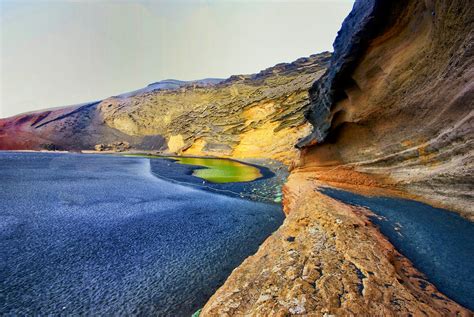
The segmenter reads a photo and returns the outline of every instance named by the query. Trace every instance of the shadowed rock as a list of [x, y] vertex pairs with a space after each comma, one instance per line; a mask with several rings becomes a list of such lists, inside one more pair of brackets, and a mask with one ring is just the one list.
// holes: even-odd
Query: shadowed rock
[[474, 13], [472, 1], [423, 1], [357, 1], [351, 14], [346, 18], [334, 44], [334, 52], [329, 69], [310, 89], [311, 105], [306, 116], [313, 126], [313, 132], [297, 144], [304, 149], [301, 165], [306, 168], [318, 171], [318, 177], [354, 185], [361, 179], [342, 175], [343, 170], [353, 170], [370, 175], [384, 185], [400, 188], [425, 200], [470, 215], [474, 213], [473, 204], [474, 162], [473, 157], [474, 123], [473, 119], [474, 99]]

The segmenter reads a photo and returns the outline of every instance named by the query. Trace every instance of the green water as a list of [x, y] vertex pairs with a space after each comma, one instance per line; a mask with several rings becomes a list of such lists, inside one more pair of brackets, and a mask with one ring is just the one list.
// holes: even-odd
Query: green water
[[194, 171], [193, 175], [214, 183], [248, 182], [256, 179], [262, 176], [258, 168], [235, 161], [225, 159], [203, 158], [181, 157], [171, 157], [180, 164], [200, 166], [206, 167], [206, 169], [199, 169]]
[[142, 156], [152, 158], [166, 158], [175, 160], [180, 164], [199, 166], [206, 167], [205, 169], [198, 169], [193, 172], [194, 176], [201, 178], [213, 183], [249, 182], [262, 177], [259, 169], [253, 166], [227, 159], [213, 158], [182, 157], [167, 157], [150, 155], [136, 154], [129, 154], [125, 156]]

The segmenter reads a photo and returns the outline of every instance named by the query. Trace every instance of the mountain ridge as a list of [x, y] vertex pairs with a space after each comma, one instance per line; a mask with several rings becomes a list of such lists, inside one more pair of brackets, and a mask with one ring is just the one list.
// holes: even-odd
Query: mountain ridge
[[[78, 151], [83, 150], [114, 150], [153, 151], [182, 154], [242, 157], [246, 156], [275, 158], [288, 164], [296, 158], [297, 152], [292, 146], [309, 128], [304, 122], [303, 113], [308, 104], [308, 86], [325, 71], [331, 53], [324, 52], [299, 59], [290, 63], [280, 63], [254, 74], [230, 76], [226, 79], [209, 78], [191, 81], [167, 80], [152, 83], [143, 88], [94, 102], [28, 113], [0, 120], [0, 149], [26, 149], [33, 150], [50, 149]], [[266, 149], [260, 150], [253, 145], [254, 139], [267, 136]], [[281, 143], [275, 146], [270, 138], [274, 134], [281, 135]]]

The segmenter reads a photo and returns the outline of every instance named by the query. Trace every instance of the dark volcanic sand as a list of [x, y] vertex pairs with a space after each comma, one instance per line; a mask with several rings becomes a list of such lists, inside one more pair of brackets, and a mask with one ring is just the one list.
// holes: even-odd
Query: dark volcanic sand
[[206, 167], [181, 164], [172, 159], [158, 158], [152, 158], [150, 161], [152, 173], [157, 176], [166, 180], [200, 189], [234, 197], [240, 197], [256, 201], [273, 203], [275, 199], [281, 195], [281, 189], [288, 175], [286, 167], [280, 163], [273, 161], [271, 165], [275, 172], [272, 171], [267, 167], [261, 165], [268, 164], [269, 160], [261, 160], [260, 165], [245, 163], [259, 168], [262, 177], [250, 182], [213, 183], [193, 175], [193, 172], [197, 169], [202, 169]]

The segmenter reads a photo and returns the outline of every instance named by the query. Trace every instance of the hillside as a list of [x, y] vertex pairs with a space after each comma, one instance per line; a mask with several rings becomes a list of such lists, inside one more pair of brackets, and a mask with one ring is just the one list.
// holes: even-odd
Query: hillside
[[91, 103], [25, 114], [0, 120], [0, 149], [26, 149], [35, 150], [48, 149], [71, 150], [120, 150], [153, 151], [182, 154], [272, 158], [288, 163], [296, 157], [297, 152], [294, 145], [298, 139], [309, 132], [309, 124], [305, 123], [303, 115], [309, 104], [308, 89], [315, 80], [324, 73], [330, 58], [330, 53], [322, 53], [305, 58], [301, 58], [292, 63], [282, 63], [264, 70], [256, 74], [232, 76], [226, 80], [212, 79], [188, 82], [168, 80], [152, 84], [142, 89]]

